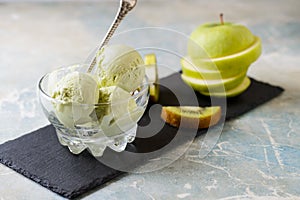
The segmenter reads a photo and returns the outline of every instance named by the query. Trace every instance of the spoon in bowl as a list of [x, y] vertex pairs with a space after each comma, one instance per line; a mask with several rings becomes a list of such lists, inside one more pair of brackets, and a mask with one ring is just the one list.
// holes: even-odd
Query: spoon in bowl
[[[103, 46], [107, 44], [110, 39], [121, 22], [128, 12], [132, 10], [135, 6], [137, 2], [137, 0], [120, 0], [120, 6], [116, 16], [115, 17], [115, 18], [109, 29], [101, 43], [98, 49], [98, 51], [102, 49]], [[89, 73], [91, 73], [96, 63], [96, 55], [95, 55], [87, 71]]]

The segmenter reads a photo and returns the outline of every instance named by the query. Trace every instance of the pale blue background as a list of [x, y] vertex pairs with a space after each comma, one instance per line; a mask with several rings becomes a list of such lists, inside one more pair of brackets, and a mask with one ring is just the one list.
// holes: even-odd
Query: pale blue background
[[[211, 153], [204, 159], [197, 158], [197, 139], [187, 153], [173, 164], [161, 170], [144, 174], [131, 174], [111, 182], [105, 187], [87, 195], [84, 199], [244, 199], [267, 199], [300, 199], [300, 112], [299, 108], [300, 100], [300, 34], [300, 1], [296, 0], [275, 1], [271, 0], [257, 0], [249, 1], [233, 0], [223, 1], [219, 0], [209, 1], [183, 0], [141, 0], [135, 9], [119, 27], [118, 31], [147, 26], [167, 27], [181, 32], [187, 35], [200, 24], [210, 21], [216, 21], [220, 12], [225, 13], [225, 20], [241, 23], [249, 27], [253, 33], [261, 37], [263, 45], [263, 54], [250, 68], [249, 75], [259, 80], [282, 86], [286, 91], [278, 98], [226, 124], [219, 140]], [[36, 98], [36, 85], [39, 78], [45, 73], [60, 66], [83, 61], [104, 35], [112, 20], [118, 5], [118, 1], [96, 1], [89, 3], [83, 0], [60, 3], [0, 3], [0, 79], [2, 84], [0, 88], [0, 144], [43, 126], [48, 123], [42, 114]], [[0, 164], [0, 199], [61, 199], [61, 197], [27, 179], [6, 167]], [[137, 40], [151, 40], [140, 35]], [[179, 64], [173, 69], [180, 69]]]

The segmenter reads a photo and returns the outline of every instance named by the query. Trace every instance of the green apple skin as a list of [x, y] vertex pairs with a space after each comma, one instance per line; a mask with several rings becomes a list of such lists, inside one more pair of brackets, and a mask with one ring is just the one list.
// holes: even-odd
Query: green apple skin
[[[251, 45], [246, 49], [240, 52], [230, 55], [222, 57], [216, 58], [206, 59], [196, 58], [192, 58], [193, 64], [207, 70], [215, 70], [217, 69], [222, 74], [233, 72], [240, 73], [247, 70], [250, 65], [258, 59], [261, 54], [262, 50], [262, 47], [260, 38], [255, 36], [255, 39], [253, 44]], [[214, 63], [214, 66], [212, 66], [212, 63]]]
[[190, 45], [189, 43], [188, 49], [188, 53], [192, 58], [202, 56], [197, 54], [197, 45], [205, 50], [208, 55], [208, 57], [213, 58], [217, 58], [227, 56], [242, 51], [250, 46], [255, 40], [254, 36], [249, 29], [242, 25], [231, 23], [223, 23], [225, 24], [217, 23], [207, 23], [200, 26], [193, 31], [190, 36], [190, 39], [193, 44], [193, 41], [196, 45]]
[[204, 92], [206, 93], [210, 91], [226, 92], [227, 91], [235, 88], [241, 84], [245, 78], [246, 77], [246, 73], [244, 73], [237, 75], [237, 76], [225, 79], [205, 80], [191, 77], [184, 74], [181, 75], [182, 80], [187, 84], [193, 88], [195, 90], [200, 92], [200, 93]]
[[[233, 70], [221, 71], [213, 64], [215, 63], [209, 63], [210, 67], [210, 69], [204, 68], [203, 65], [195, 65], [191, 59], [191, 58], [187, 56], [181, 59], [182, 73], [187, 76], [189, 76], [195, 78], [208, 80], [225, 79], [233, 77], [244, 72], [246, 70]], [[247, 68], [249, 67], [245, 67], [245, 69]]]

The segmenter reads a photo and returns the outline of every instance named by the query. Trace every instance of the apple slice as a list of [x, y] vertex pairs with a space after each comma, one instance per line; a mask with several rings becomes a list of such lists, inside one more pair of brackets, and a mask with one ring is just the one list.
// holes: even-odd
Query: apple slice
[[159, 98], [159, 81], [157, 63], [155, 54], [147, 54], [144, 59], [145, 65], [146, 74], [148, 77], [151, 84], [150, 87], [150, 100], [154, 102], [157, 102]]
[[224, 92], [226, 91], [234, 88], [241, 84], [241, 83], [244, 79], [246, 75], [245, 72], [234, 77], [225, 79], [207, 80], [199, 79], [187, 76], [183, 74], [181, 76], [184, 82], [191, 86], [193, 89], [199, 91], [200, 93], [205, 92], [213, 91]]
[[235, 88], [227, 91], [225, 92], [209, 92], [211, 93], [204, 92], [200, 92], [204, 95], [208, 96], [225, 97], [225, 96], [228, 97], [234, 97], [242, 93], [250, 86], [251, 82], [249, 78], [247, 77], [245, 77], [245, 78], [241, 84]]
[[240, 72], [243, 71], [247, 71], [250, 64], [257, 60], [261, 53], [261, 42], [260, 38], [255, 36], [255, 39], [251, 46], [240, 52], [226, 56], [222, 57], [214, 58], [208, 59], [210, 58], [192, 57], [193, 62], [196, 66], [200, 66], [204, 69], [210, 70], [211, 68], [211, 63], [213, 62], [217, 68], [221, 73], [231, 71], [236, 71]]
[[182, 73], [188, 76], [195, 78], [208, 80], [219, 79], [223, 78], [224, 79], [236, 76], [244, 71], [237, 71], [233, 70], [229, 71], [222, 71], [224, 72], [219, 71], [217, 67], [212, 65], [214, 65], [215, 64], [211, 63], [211, 69], [209, 70], [205, 68], [202, 67], [204, 66], [198, 66], [194, 64], [190, 57], [185, 57], [181, 59]]

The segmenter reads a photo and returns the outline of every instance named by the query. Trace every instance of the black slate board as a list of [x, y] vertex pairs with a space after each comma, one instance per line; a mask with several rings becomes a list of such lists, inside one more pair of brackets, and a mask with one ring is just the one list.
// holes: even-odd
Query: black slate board
[[[106, 166], [90, 155], [88, 151], [85, 151], [79, 155], [74, 155], [69, 152], [67, 148], [60, 145], [56, 137], [55, 130], [51, 124], [45, 127], [8, 142], [0, 145], [0, 162], [28, 178], [53, 191], [66, 198], [75, 198], [107, 182], [124, 173], [124, 172], [113, 169]], [[226, 115], [226, 121], [239, 116], [276, 97], [283, 92], [282, 88], [274, 86], [251, 79], [251, 84], [247, 91], [237, 97], [227, 99], [227, 104]], [[191, 90], [182, 81], [178, 73], [160, 80], [164, 86], [161, 86], [161, 94], [159, 104], [164, 105], [178, 105], [178, 100], [174, 95], [183, 97], [181, 104], [190, 105], [194, 103], [190, 100]], [[134, 152], [151, 152], [161, 148], [170, 142], [177, 133], [176, 129], [165, 124], [158, 134], [148, 138], [138, 138], [131, 144], [127, 145], [127, 151]], [[155, 114], [155, 120], [152, 120], [147, 129], [138, 129], [138, 136], [148, 131], [151, 131], [151, 122], [154, 128], [155, 123], [159, 121], [159, 110]], [[206, 106], [211, 104], [211, 99], [196, 93], [199, 105]], [[152, 105], [150, 103], [145, 114], [138, 124], [142, 125], [149, 124], [149, 116], [147, 112]], [[198, 131], [198, 135], [207, 132], [203, 129]], [[108, 156], [108, 152], [109, 150], [103, 154]], [[221, 99], [216, 99], [216, 102], [221, 101]]]

